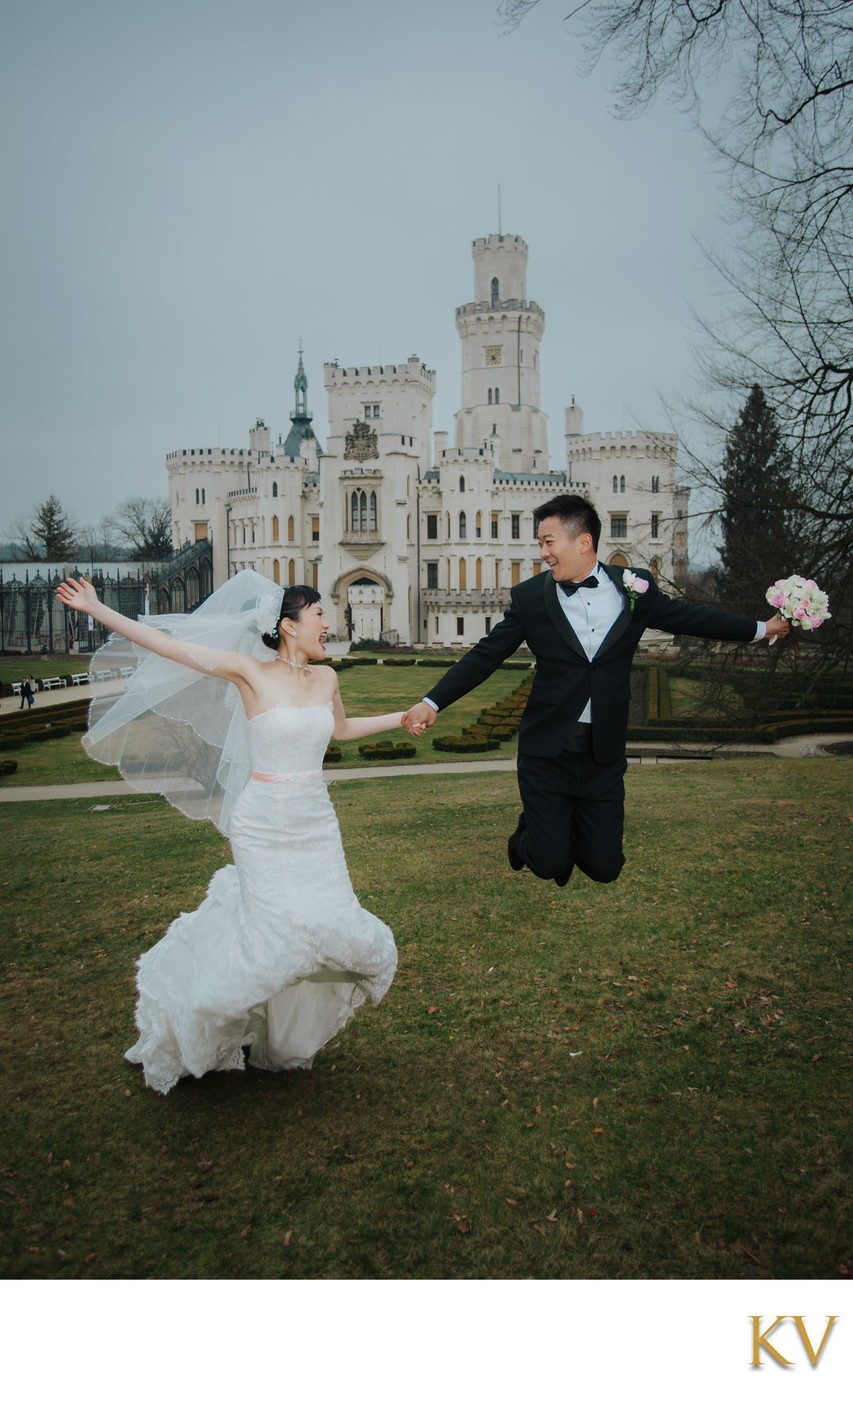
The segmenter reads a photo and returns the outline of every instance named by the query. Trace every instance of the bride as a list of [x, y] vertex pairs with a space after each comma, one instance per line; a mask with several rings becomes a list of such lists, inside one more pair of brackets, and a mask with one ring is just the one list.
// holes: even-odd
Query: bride
[[142, 1065], [147, 1086], [166, 1094], [184, 1075], [243, 1068], [246, 1046], [250, 1064], [269, 1069], [310, 1068], [315, 1053], [337, 1033], [365, 999], [378, 1003], [394, 979], [396, 951], [390, 928], [359, 905], [350, 883], [337, 822], [320, 769], [329, 739], [356, 740], [400, 725], [402, 713], [355, 719], [346, 718], [335, 671], [321, 666], [328, 627], [318, 593], [309, 586], [278, 587], [249, 569], [234, 576], [190, 616], [156, 616], [150, 624], [134, 621], [105, 606], [87, 582], [69, 579], [56, 590], [62, 605], [88, 614], [115, 633], [93, 661], [93, 672], [130, 676], [123, 694], [94, 701], [84, 746], [96, 759], [118, 766], [134, 787], [161, 792], [187, 815], [212, 818], [229, 838], [235, 862], [216, 872], [201, 907], [176, 919], [163, 937], [138, 963], [137, 1041], [125, 1058]]

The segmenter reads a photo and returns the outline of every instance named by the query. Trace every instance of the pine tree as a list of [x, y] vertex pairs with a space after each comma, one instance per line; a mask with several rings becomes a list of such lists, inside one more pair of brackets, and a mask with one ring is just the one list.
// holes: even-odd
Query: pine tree
[[55, 495], [51, 494], [35, 511], [29, 535], [39, 546], [41, 554], [45, 560], [53, 562], [62, 562], [73, 556], [76, 550], [75, 530], [67, 515]]
[[720, 483], [723, 499], [720, 521], [722, 530], [721, 563], [718, 573], [719, 597], [726, 608], [764, 619], [769, 612], [764, 592], [776, 580], [799, 570], [799, 515], [791, 486], [792, 459], [781, 433], [777, 417], [760, 386], [754, 384], [737, 420], [727, 437]]

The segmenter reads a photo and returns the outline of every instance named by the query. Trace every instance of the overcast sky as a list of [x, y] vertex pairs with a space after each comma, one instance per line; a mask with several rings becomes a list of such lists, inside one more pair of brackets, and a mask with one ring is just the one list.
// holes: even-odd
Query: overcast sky
[[628, 124], [610, 116], [612, 69], [578, 76], [579, 46], [562, 24], [566, 0], [543, 0], [514, 33], [504, 36], [491, 0], [4, 0], [0, 4], [0, 149], [3, 166], [2, 452], [4, 487], [0, 532], [54, 491], [79, 525], [94, 523], [128, 495], [166, 493], [165, 454], [180, 446], [244, 446], [255, 418], [287, 432], [299, 337], [303, 338], [310, 404], [321, 442], [327, 433], [322, 363], [394, 362], [416, 353], [438, 372], [433, 428], [450, 430], [459, 399], [460, 356], [453, 309], [473, 296], [471, 240], [498, 230], [497, 187], [502, 186], [502, 232], [522, 235], [530, 249], [527, 292], [547, 314], [541, 364], [552, 466], [563, 468], [563, 408], [573, 394], [584, 408], [586, 430], [670, 429], [661, 400], [690, 390], [691, 307], [709, 313], [720, 295], [694, 236], [726, 245], [718, 180], [686, 119], [666, 103]]

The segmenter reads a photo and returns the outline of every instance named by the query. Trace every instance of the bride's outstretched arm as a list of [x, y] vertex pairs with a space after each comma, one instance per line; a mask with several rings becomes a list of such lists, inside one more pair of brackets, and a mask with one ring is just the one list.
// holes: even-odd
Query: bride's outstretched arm
[[402, 711], [389, 714], [347, 719], [336, 678], [332, 700], [334, 716], [334, 724], [333, 736], [336, 740], [349, 741], [359, 740], [384, 731], [395, 729], [401, 725], [403, 715]]
[[89, 582], [69, 578], [57, 588], [57, 597], [63, 605], [90, 615], [113, 632], [120, 634], [134, 644], [200, 672], [211, 674], [231, 680], [243, 680], [246, 675], [245, 667], [248, 660], [243, 655], [194, 645], [190, 648], [159, 629], [131, 619], [107, 606], [99, 599], [93, 586]]

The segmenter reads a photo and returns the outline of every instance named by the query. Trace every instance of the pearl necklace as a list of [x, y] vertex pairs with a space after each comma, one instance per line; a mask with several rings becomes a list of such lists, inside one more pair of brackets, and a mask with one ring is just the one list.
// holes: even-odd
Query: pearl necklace
[[310, 674], [312, 670], [307, 666], [295, 663], [284, 657], [276, 655], [274, 661], [281, 663], [283, 663], [292, 668], [300, 670]]

